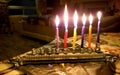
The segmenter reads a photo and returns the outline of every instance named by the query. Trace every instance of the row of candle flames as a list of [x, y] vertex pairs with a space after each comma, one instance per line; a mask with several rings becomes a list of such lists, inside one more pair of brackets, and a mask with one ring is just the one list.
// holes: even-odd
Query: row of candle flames
[[[67, 44], [68, 30], [68, 16], [67, 5], [65, 5], [64, 16], [64, 23], [65, 27], [64, 38], [64, 48], [67, 48]], [[77, 11], [75, 10], [73, 18], [74, 26], [73, 41], [73, 45], [72, 43], [73, 47], [72, 45], [73, 49], [75, 49], [76, 45], [75, 47], [76, 43], [77, 33], [77, 29], [78, 15]], [[92, 34], [92, 27], [93, 17], [91, 13], [89, 16], [89, 27], [88, 42], [88, 48], [91, 48], [91, 44]], [[82, 23], [81, 38], [81, 48], [84, 48], [84, 34], [86, 22], [86, 16], [87, 15], [83, 14], [82, 19]], [[56, 15], [55, 23], [56, 25], [56, 48], [59, 49], [59, 30], [58, 25], [59, 27], [60, 20], [58, 15]], [[100, 23], [102, 14], [99, 10], [97, 14], [98, 20], [97, 37], [96, 46], [97, 47], [99, 47], [100, 35]]]

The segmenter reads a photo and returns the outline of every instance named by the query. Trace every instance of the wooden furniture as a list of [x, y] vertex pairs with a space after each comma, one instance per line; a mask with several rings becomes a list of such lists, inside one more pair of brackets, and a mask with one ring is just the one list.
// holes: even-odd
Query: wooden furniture
[[0, 33], [8, 33], [10, 30], [9, 20], [8, 15], [8, 7], [7, 9], [8, 5], [8, 2], [4, 1], [0, 1]]

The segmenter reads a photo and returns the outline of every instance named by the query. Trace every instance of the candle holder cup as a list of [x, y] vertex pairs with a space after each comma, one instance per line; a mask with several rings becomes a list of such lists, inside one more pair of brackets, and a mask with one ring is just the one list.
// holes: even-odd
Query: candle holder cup
[[63, 53], [66, 54], [67, 54], [69, 49], [68, 48], [64, 48], [64, 49]]
[[80, 53], [85, 53], [84, 49], [85, 50], [86, 49], [82, 48], [80, 49]]
[[92, 48], [88, 48], [88, 53], [91, 53], [95, 51], [96, 50]]
[[32, 50], [32, 54], [35, 55], [37, 54], [36, 49], [34, 47]]
[[70, 49], [74, 55], [76, 52], [76, 48], [72, 48]]
[[40, 49], [40, 55], [44, 55], [45, 53], [45, 49], [46, 48], [42, 47]]
[[59, 54], [60, 53], [60, 49], [58, 48], [53, 49], [55, 50], [55, 54]]
[[100, 43], [96, 43], [96, 46], [95, 51], [99, 53], [101, 52], [100, 45]]
[[53, 49], [49, 48], [47, 48], [46, 51], [47, 54], [49, 55], [53, 54]]

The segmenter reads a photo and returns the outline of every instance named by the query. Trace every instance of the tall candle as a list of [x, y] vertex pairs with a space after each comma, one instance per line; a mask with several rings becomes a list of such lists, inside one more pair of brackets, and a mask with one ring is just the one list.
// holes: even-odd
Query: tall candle
[[93, 17], [90, 13], [89, 20], [89, 24], [90, 22], [89, 28], [88, 41], [88, 48], [91, 48], [91, 44], [92, 34], [92, 27]]
[[77, 35], [77, 28], [78, 16], [76, 9], [73, 17], [74, 23], [74, 27], [73, 40], [73, 48], [75, 48], [76, 41]]
[[86, 17], [85, 14], [83, 14], [82, 19], [83, 27], [82, 25], [81, 37], [81, 48], [85, 47], [84, 46], [84, 34], [86, 21]]
[[102, 14], [99, 10], [97, 14], [98, 19], [98, 23], [97, 34], [97, 43], [100, 43], [100, 23]]
[[67, 48], [67, 43], [68, 31], [68, 16], [67, 5], [65, 5], [64, 18], [65, 29], [64, 38], [64, 48]]
[[60, 20], [59, 19], [58, 15], [56, 15], [56, 21], [55, 19], [56, 27], [56, 48], [59, 49], [59, 29], [58, 28]]

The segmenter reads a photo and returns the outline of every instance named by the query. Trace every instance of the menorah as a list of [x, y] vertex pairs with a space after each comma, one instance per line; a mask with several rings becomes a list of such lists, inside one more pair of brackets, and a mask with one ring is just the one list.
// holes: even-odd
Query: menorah
[[117, 56], [116, 54], [106, 53], [108, 52], [103, 52], [100, 48], [100, 24], [102, 13], [100, 11], [97, 13], [98, 19], [98, 26], [97, 30], [98, 28], [97, 34], [96, 47], [94, 48], [91, 47], [92, 30], [92, 24], [93, 18], [92, 14], [90, 14], [89, 19], [89, 23], [90, 23], [89, 27], [88, 42], [88, 47], [84, 47], [84, 35], [86, 20], [86, 16], [84, 13], [82, 17], [83, 26], [82, 24], [81, 37], [81, 43], [80, 45], [76, 44], [77, 32], [77, 27], [78, 15], [76, 10], [73, 17], [74, 23], [73, 42], [71, 43], [67, 43], [68, 29], [68, 15], [67, 6], [65, 6], [64, 18], [65, 30], [64, 39], [61, 44], [59, 38], [59, 23], [60, 21], [58, 16], [57, 14], [55, 22], [56, 24], [56, 34], [55, 41], [57, 42], [53, 43], [56, 45], [53, 47], [48, 47], [50, 48], [44, 47], [42, 47], [34, 49], [31, 51], [24, 54], [26, 55], [19, 56], [15, 58], [12, 58], [10, 61], [15, 64], [17, 65], [34, 64], [39, 64], [43, 63], [41, 64], [50, 63], [67, 63], [84, 62], [95, 61], [99, 62], [97, 61], [114, 62], [116, 60]]

